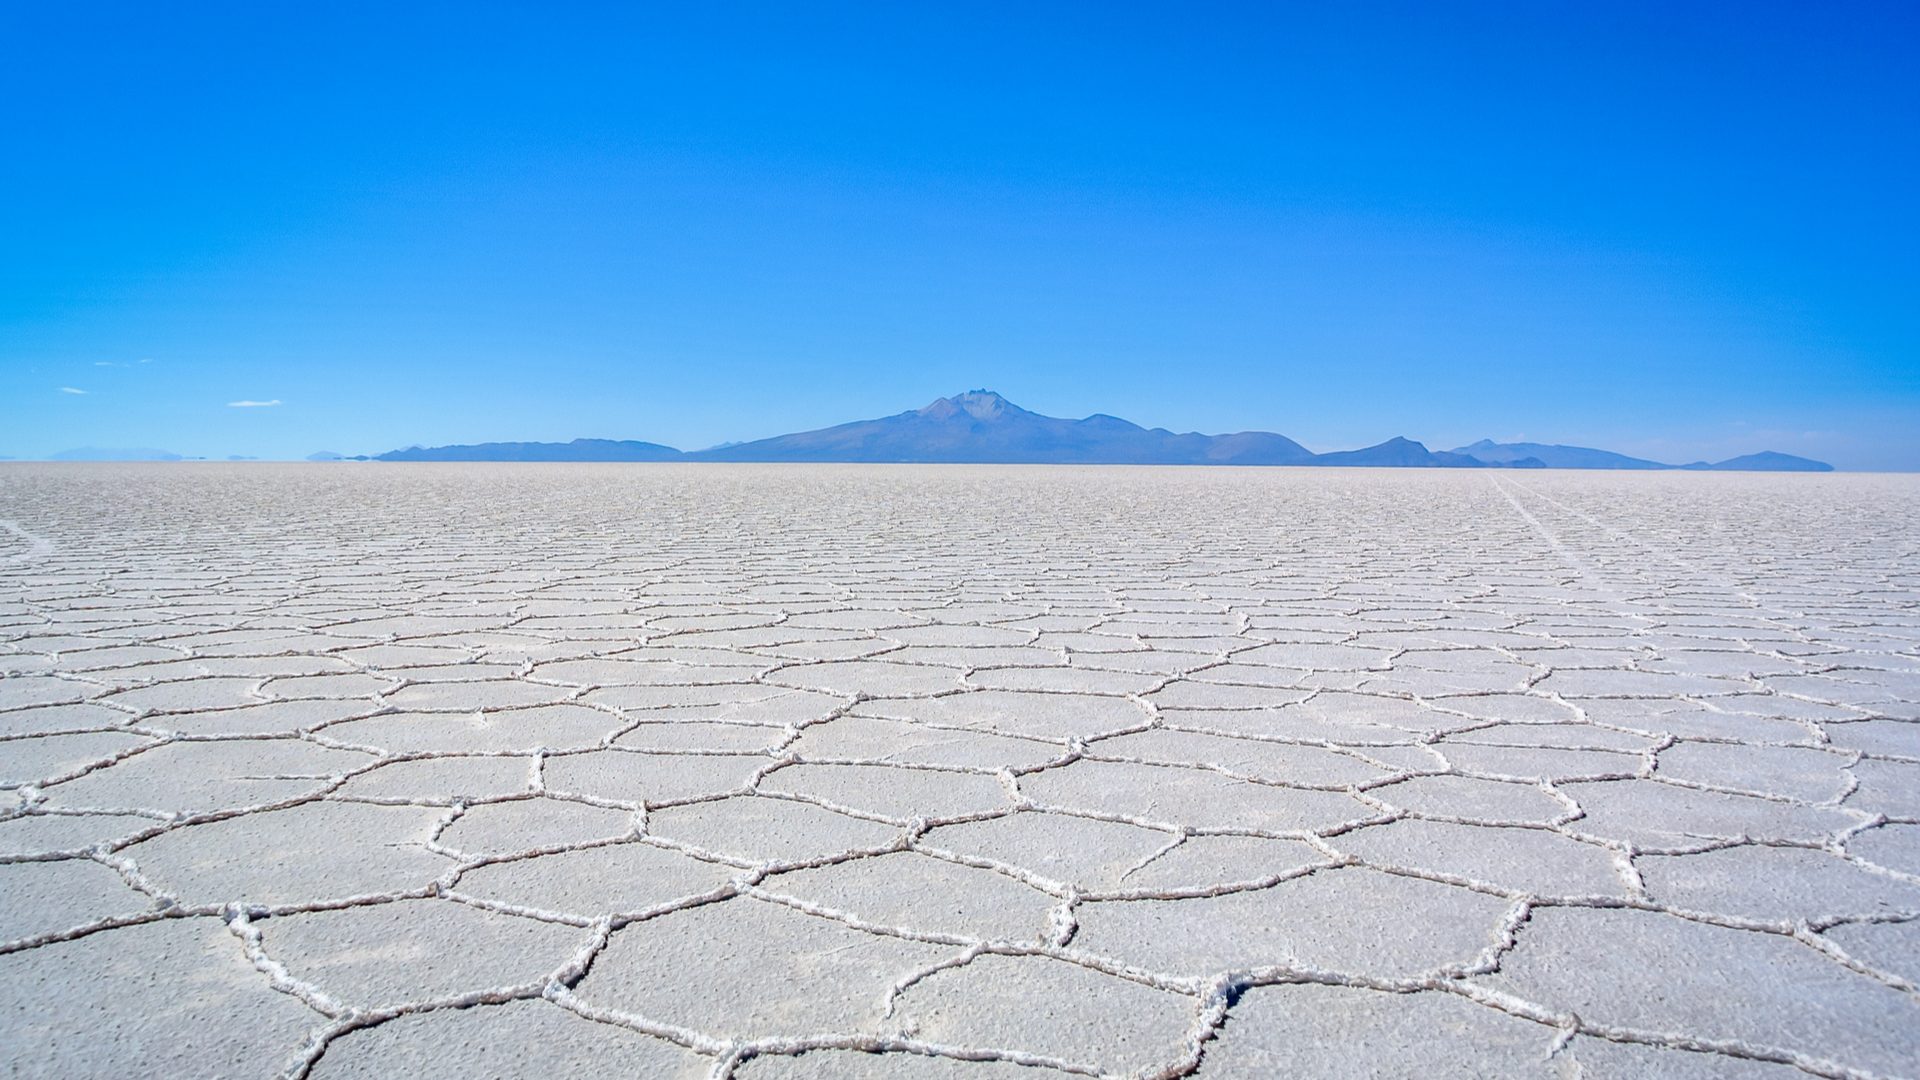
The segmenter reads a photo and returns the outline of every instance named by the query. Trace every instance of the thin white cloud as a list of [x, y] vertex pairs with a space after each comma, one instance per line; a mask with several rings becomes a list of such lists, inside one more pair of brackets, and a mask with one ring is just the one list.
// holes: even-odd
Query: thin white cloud
[[229, 402], [227, 407], [242, 408], [257, 408], [278, 406], [282, 404], [281, 400], [276, 399], [262, 401], [250, 400], [242, 400]]
[[129, 366], [128, 364], [110, 361], [96, 361], [93, 365], [97, 367], [120, 368], [124, 368]]
[[85, 395], [89, 393], [88, 391], [71, 387], [63, 386], [58, 388], [60, 392], [72, 395]]

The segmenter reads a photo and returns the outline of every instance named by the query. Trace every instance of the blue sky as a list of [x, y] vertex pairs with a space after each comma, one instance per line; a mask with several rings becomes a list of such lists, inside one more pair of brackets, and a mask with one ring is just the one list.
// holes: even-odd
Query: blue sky
[[88, 444], [281, 457], [489, 439], [639, 438], [691, 448], [894, 412], [976, 386], [1055, 416], [1106, 412], [1177, 430], [1275, 429], [1323, 451], [1405, 435], [1445, 448], [1484, 436], [1581, 443], [1681, 461], [1778, 448], [1857, 468], [1920, 468], [1919, 15], [1911, 4], [1119, 5], [623, 6], [14, 4], [0, 9], [0, 453], [23, 458]]

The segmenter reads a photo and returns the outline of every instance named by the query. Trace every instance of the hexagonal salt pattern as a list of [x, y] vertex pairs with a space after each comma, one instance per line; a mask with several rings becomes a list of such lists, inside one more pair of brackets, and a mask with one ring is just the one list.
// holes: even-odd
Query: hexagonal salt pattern
[[908, 1077], [1181, 1076], [1912, 1076], [1920, 1065], [1920, 482], [1901, 477], [914, 467], [0, 465], [0, 1057], [15, 1075]]

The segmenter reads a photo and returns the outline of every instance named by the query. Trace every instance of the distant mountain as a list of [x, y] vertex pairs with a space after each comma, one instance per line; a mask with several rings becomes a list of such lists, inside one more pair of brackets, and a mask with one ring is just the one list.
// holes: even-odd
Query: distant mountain
[[1490, 464], [1520, 464], [1521, 458], [1534, 458], [1550, 468], [1575, 469], [1734, 471], [1833, 471], [1831, 464], [1768, 450], [1716, 463], [1696, 462], [1684, 465], [1673, 465], [1592, 448], [1538, 443], [1498, 443], [1484, 439], [1470, 445], [1458, 448], [1452, 453], [1470, 455]]
[[686, 455], [688, 460], [750, 462], [915, 462], [1308, 465], [1315, 455], [1286, 437], [1268, 432], [1245, 432], [1219, 436], [1148, 429], [1116, 417], [1098, 414], [1078, 420], [1049, 417], [1020, 408], [993, 391], [976, 390], [935, 401], [918, 410], [816, 430], [708, 449]]
[[[373, 456], [379, 461], [828, 462], [1127, 464], [1184, 465], [1299, 465], [1450, 468], [1698, 469], [1829, 470], [1826, 464], [1767, 451], [1711, 465], [1673, 466], [1597, 449], [1548, 444], [1479, 442], [1450, 451], [1435, 451], [1402, 436], [1359, 450], [1315, 454], [1282, 434], [1258, 431], [1213, 435], [1145, 428], [1118, 417], [1099, 413], [1078, 420], [1046, 416], [1021, 408], [991, 390], [967, 391], [900, 414], [746, 442], [730, 442], [691, 452], [649, 442], [584, 439], [563, 443], [502, 442], [402, 449]], [[342, 455], [321, 451], [307, 460], [343, 460]]]
[[1317, 454], [1311, 463], [1317, 465], [1363, 467], [1458, 467], [1475, 468], [1488, 467], [1489, 463], [1469, 455], [1443, 451], [1431, 451], [1421, 443], [1399, 436], [1377, 445], [1356, 450]]
[[1486, 438], [1468, 446], [1456, 448], [1452, 453], [1472, 456], [1489, 464], [1510, 464], [1524, 458], [1537, 459], [1544, 467], [1566, 469], [1668, 469], [1674, 466], [1603, 450], [1565, 445], [1530, 443], [1496, 443]]
[[1819, 461], [1773, 451], [1763, 451], [1718, 462], [1706, 467], [1715, 471], [1792, 471], [1825, 472], [1833, 471], [1833, 465]]
[[184, 456], [170, 451], [148, 448], [108, 448], [82, 447], [62, 451], [49, 456], [51, 461], [176, 461], [187, 460]]
[[623, 462], [649, 462], [678, 460], [683, 456], [679, 450], [664, 445], [630, 440], [578, 439], [565, 443], [505, 442], [425, 448], [416, 446], [374, 455], [374, 461], [422, 461]]

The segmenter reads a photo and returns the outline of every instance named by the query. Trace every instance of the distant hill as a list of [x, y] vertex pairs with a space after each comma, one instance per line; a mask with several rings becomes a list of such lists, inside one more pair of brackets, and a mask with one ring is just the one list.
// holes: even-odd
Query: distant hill
[[1170, 464], [1311, 464], [1314, 454], [1284, 436], [1265, 432], [1245, 432], [1219, 436], [1148, 429], [1116, 417], [1098, 414], [1077, 420], [1049, 417], [1020, 408], [993, 391], [976, 390], [935, 401], [918, 410], [816, 430], [708, 449], [685, 455], [689, 460], [751, 462], [909, 462]]
[[[580, 438], [567, 443], [501, 442], [403, 449], [375, 455], [373, 460], [400, 462], [461, 461], [1031, 463], [1193, 465], [1287, 465], [1448, 468], [1699, 469], [1830, 470], [1826, 464], [1768, 451], [1709, 465], [1673, 466], [1597, 449], [1549, 444], [1482, 441], [1450, 451], [1435, 451], [1402, 436], [1363, 449], [1316, 454], [1284, 435], [1259, 430], [1216, 435], [1148, 428], [1111, 415], [1096, 414], [1080, 419], [1050, 417], [1021, 408], [993, 391], [981, 389], [941, 398], [923, 407], [898, 414], [747, 442], [731, 442], [688, 453], [657, 443]], [[320, 453], [309, 460], [341, 460], [340, 454]]]
[[1732, 458], [1706, 467], [1716, 471], [1792, 471], [1825, 472], [1833, 471], [1833, 466], [1824, 462], [1773, 451], [1765, 451]]
[[1377, 445], [1355, 450], [1317, 454], [1311, 463], [1317, 465], [1363, 467], [1460, 467], [1475, 468], [1488, 467], [1489, 463], [1475, 457], [1459, 453], [1430, 451], [1424, 444], [1399, 436]]
[[1832, 466], [1823, 462], [1772, 451], [1750, 454], [1716, 463], [1698, 462], [1682, 465], [1673, 465], [1592, 448], [1540, 443], [1498, 443], [1486, 439], [1457, 449], [1452, 453], [1470, 455], [1490, 464], [1518, 464], [1522, 458], [1534, 458], [1550, 468], [1577, 469], [1733, 471], [1832, 471]]
[[534, 462], [648, 462], [678, 460], [683, 456], [679, 450], [664, 445], [630, 440], [577, 439], [566, 443], [502, 442], [424, 448], [416, 446], [375, 455], [373, 459], [384, 461], [511, 461]]
[[1467, 446], [1456, 448], [1453, 453], [1472, 456], [1489, 464], [1510, 464], [1524, 458], [1536, 458], [1544, 467], [1566, 469], [1668, 469], [1674, 466], [1603, 450], [1565, 445], [1530, 443], [1498, 443], [1485, 439]]

